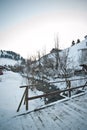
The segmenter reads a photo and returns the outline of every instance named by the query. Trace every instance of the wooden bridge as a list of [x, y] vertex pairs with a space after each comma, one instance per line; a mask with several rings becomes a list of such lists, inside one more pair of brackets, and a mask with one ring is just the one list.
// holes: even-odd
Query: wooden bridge
[[17, 129], [17, 127], [16, 125], [19, 120], [21, 123], [19, 127], [19, 130], [23, 129], [25, 130], [29, 129], [30, 130], [87, 130], [87, 92], [86, 92], [82, 94], [80, 92], [79, 96], [78, 96], [74, 98], [73, 97], [68, 100], [60, 102], [57, 102], [50, 106], [51, 107], [46, 107], [37, 111], [33, 111], [30, 113], [25, 113], [24, 115], [18, 116], [13, 120], [15, 123], [15, 129], [11, 129], [13, 130]]

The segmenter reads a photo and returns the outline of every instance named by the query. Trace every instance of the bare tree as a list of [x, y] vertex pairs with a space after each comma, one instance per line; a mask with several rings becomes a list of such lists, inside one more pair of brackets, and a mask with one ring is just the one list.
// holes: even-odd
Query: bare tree
[[31, 67], [30, 67], [32, 60], [31, 62], [31, 58], [27, 58], [26, 62], [26, 66], [25, 69], [27, 70], [25, 70], [27, 81], [28, 86], [29, 84], [29, 80]]
[[39, 65], [38, 63], [39, 69], [40, 72], [41, 64], [41, 58], [40, 51], [38, 51], [38, 61]]
[[72, 61], [71, 60], [69, 57], [69, 49], [65, 49], [67, 50], [64, 50], [59, 59], [59, 73], [61, 76], [61, 77], [65, 78], [66, 84], [67, 87], [68, 85], [68, 77], [69, 77], [72, 70], [73, 69], [69, 69], [69, 63], [70, 65]]
[[68, 69], [67, 71], [68, 67], [67, 68], [68, 64], [68, 61], [69, 49], [66, 50], [65, 49], [59, 59], [60, 60], [59, 65], [60, 72], [63, 76], [64, 77], [66, 78], [67, 77], [67, 73]]
[[38, 72], [39, 70], [38, 75], [40, 79], [41, 75], [40, 76], [41, 69], [41, 55], [39, 50], [37, 54], [38, 60]]
[[55, 69], [58, 70], [59, 64], [59, 41], [58, 37], [56, 37], [55, 42], [55, 56], [56, 62]]

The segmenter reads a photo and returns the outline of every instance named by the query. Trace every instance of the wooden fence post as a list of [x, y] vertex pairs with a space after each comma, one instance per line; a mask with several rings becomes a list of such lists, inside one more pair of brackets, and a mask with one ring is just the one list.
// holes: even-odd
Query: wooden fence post
[[[69, 90], [71, 87], [71, 83], [68, 79], [68, 86]], [[70, 90], [69, 91], [69, 97], [71, 97], [71, 90]]]
[[26, 110], [28, 110], [28, 87], [26, 87], [26, 93], [25, 97], [26, 105]]
[[18, 107], [17, 112], [18, 112], [21, 106], [23, 100], [26, 94], [26, 90], [25, 90], [21, 100]]

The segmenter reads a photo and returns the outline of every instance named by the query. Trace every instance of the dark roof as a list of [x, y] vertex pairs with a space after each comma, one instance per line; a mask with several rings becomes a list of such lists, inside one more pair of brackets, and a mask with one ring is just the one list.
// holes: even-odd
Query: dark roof
[[51, 52], [57, 52], [58, 51], [59, 52], [63, 50], [60, 49], [54, 48], [49, 52], [53, 53]]

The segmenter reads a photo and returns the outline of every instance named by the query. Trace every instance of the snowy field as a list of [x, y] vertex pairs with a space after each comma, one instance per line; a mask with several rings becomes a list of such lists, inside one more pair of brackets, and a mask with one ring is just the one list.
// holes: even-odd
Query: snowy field
[[12, 65], [13, 66], [20, 63], [19, 61], [17, 62], [16, 60], [5, 58], [0, 58], [0, 65]]

